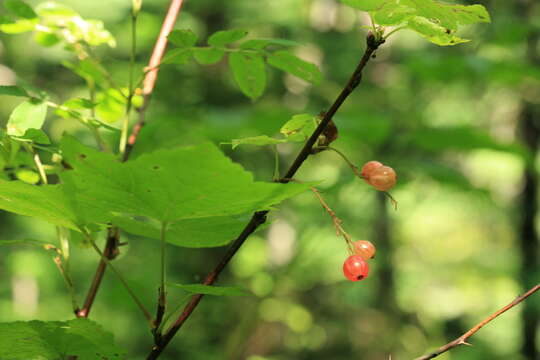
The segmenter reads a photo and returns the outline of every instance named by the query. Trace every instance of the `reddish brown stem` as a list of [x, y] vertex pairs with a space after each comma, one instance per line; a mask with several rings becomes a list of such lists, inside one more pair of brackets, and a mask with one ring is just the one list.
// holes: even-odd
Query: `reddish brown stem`
[[[347, 98], [360, 83], [362, 78], [362, 71], [375, 51], [385, 40], [377, 40], [371, 33], [367, 38], [367, 47], [360, 61], [348, 82], [336, 99], [302, 149], [287, 172], [284, 178], [280, 179], [279, 182], [288, 183], [293, 177], [303, 163], [312, 152], [314, 145], [330, 122], [333, 116]], [[251, 219], [237, 239], [233, 241], [226, 253], [218, 264], [206, 277], [202, 284], [211, 285], [216, 281], [219, 275], [247, 238], [251, 234], [261, 225], [265, 222], [268, 211], [262, 211], [254, 213]], [[177, 332], [193, 312], [203, 297], [202, 293], [193, 296], [184, 309], [182, 313], [175, 322], [166, 332], [161, 338], [161, 342], [153, 347], [146, 360], [152, 360], [157, 359]]]
[[515, 306], [540, 289], [540, 284], [538, 284], [532, 288], [522, 295], [518, 297], [510, 303], [489, 316], [477, 324], [461, 336], [445, 345], [442, 346], [433, 352], [415, 359], [416, 360], [427, 360], [432, 359], [458, 346], [463, 345], [471, 345], [466, 341], [484, 326], [505, 312], [509, 310]]
[[131, 133], [129, 137], [123, 159], [125, 161], [127, 160], [136, 142], [141, 129], [145, 123], [145, 113], [155, 86], [161, 62], [165, 52], [168, 42], [167, 38], [173, 28], [179, 13], [183, 4], [183, 0], [172, 0], [170, 4], [169, 9], [162, 25], [160, 33], [156, 42], [149, 62], [147, 67], [148, 71], [144, 79], [142, 92], [143, 98], [143, 105], [138, 109], [139, 119], [132, 129]]
[[[171, 0], [170, 6], [163, 22], [162, 27], [149, 61], [148, 66], [149, 71], [146, 73], [143, 84], [143, 89], [144, 101], [142, 106], [138, 109], [139, 119], [133, 128], [130, 136], [123, 156], [121, 161], [127, 161], [141, 128], [144, 124], [145, 113], [147, 108], [156, 82], [160, 64], [167, 46], [167, 37], [172, 30], [183, 4], [183, 0]], [[102, 281], [107, 265], [103, 260], [100, 260], [85, 301], [83, 308], [76, 312], [77, 317], [88, 317], [91, 308]], [[106, 246], [105, 244], [104, 255], [109, 259], [113, 259], [118, 253], [119, 234], [117, 228], [110, 228], [108, 232]]]

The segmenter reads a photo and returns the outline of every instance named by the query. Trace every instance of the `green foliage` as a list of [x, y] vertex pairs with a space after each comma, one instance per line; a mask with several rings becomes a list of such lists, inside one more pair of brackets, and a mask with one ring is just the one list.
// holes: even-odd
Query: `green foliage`
[[208, 44], [217, 47], [221, 47], [237, 41], [247, 36], [248, 32], [244, 30], [236, 29], [231, 30], [226, 30], [218, 31], [210, 36], [208, 39]]
[[284, 137], [283, 139], [278, 139], [265, 135], [256, 136], [237, 139], [232, 139], [230, 143], [223, 143], [226, 144], [231, 144], [233, 149], [240, 145], [250, 145], [261, 146], [274, 145], [287, 142], [292, 143], [305, 142], [313, 132], [317, 126], [319, 119], [309, 114], [299, 114], [294, 116], [281, 127], [280, 132]]
[[266, 86], [266, 75], [264, 61], [262, 55], [240, 52], [230, 54], [229, 59], [229, 64], [235, 80], [244, 94], [250, 98], [255, 99], [261, 96]]
[[24, 2], [20, 0], [4, 0], [4, 7], [18, 17], [28, 19], [32, 19], [37, 17], [37, 15], [34, 11], [29, 5]]
[[19, 136], [24, 136], [28, 129], [40, 129], [44, 123], [47, 112], [48, 105], [45, 102], [38, 99], [30, 99], [18, 105], [12, 112], [7, 124], [7, 131], [8, 135]]
[[52, 359], [64, 359], [69, 356], [76, 356], [81, 360], [93, 360], [98, 359], [117, 360], [124, 359], [124, 352], [117, 347], [114, 343], [112, 334], [104, 330], [99, 324], [87, 319], [76, 319], [67, 321], [34, 321], [24, 322], [20, 321], [9, 323], [0, 323], [0, 358], [7, 360]]
[[281, 39], [265, 38], [248, 39], [238, 44], [236, 48], [226, 47], [247, 37], [248, 31], [237, 29], [219, 31], [211, 35], [208, 40], [209, 47], [195, 47], [197, 36], [190, 30], [174, 30], [169, 36], [169, 40], [178, 47], [169, 51], [163, 60], [164, 64], [187, 64], [193, 57], [200, 65], [208, 65], [217, 63], [229, 52], [228, 62], [234, 78], [243, 94], [252, 99], [257, 99], [263, 94], [266, 87], [266, 77], [265, 62], [276, 68], [317, 85], [321, 79], [321, 74], [318, 68], [314, 64], [304, 61], [288, 51], [282, 50], [272, 52], [265, 49], [271, 46], [295, 46], [300, 44], [293, 41]]
[[[453, 5], [440, 3], [434, 0], [340, 0], [345, 4], [360, 10], [369, 12], [376, 23], [381, 26], [396, 26], [400, 29], [409, 29], [418, 33], [431, 42], [441, 46], [458, 44], [469, 41], [454, 35], [460, 25], [467, 25], [484, 22], [490, 22], [490, 17], [486, 9], [481, 5]], [[380, 29], [380, 33], [384, 33], [384, 29]]]
[[246, 296], [250, 295], [247, 291], [239, 287], [213, 286], [204, 285], [200, 284], [181, 284], [171, 283], [168, 285], [175, 287], [181, 288], [181, 289], [193, 294], [200, 294], [216, 296]]
[[27, 92], [22, 88], [17, 86], [4, 86], [0, 85], [0, 95], [16, 96], [21, 97], [27, 97], [29, 96]]
[[168, 39], [171, 43], [178, 47], [191, 47], [195, 45], [198, 39], [197, 35], [188, 29], [183, 29], [181, 30], [174, 30], [169, 34]]

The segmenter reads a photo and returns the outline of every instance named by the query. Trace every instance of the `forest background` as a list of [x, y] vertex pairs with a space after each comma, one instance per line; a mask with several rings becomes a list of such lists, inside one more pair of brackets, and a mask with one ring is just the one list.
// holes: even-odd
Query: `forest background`
[[[454, 338], [539, 280], [537, 224], [538, 150], [540, 131], [540, 4], [534, 1], [483, 0], [493, 23], [472, 26], [460, 33], [473, 41], [451, 47], [437, 47], [408, 30], [391, 37], [368, 64], [362, 84], [334, 118], [339, 130], [339, 139], [333, 144], [358, 165], [374, 158], [392, 166], [398, 174], [398, 184], [391, 194], [400, 203], [396, 212], [382, 195], [359, 181], [334, 153], [325, 152], [308, 159], [296, 179], [320, 181], [319, 188], [354, 237], [371, 240], [378, 248], [369, 279], [354, 284], [344, 279], [341, 268], [346, 252], [329, 219], [312, 193], [306, 192], [281, 205], [267, 228], [250, 237], [221, 278], [220, 284], [243, 286], [253, 294], [245, 297], [206, 298], [162, 358], [280, 360], [360, 358], [366, 360], [413, 358]], [[193, 63], [163, 66], [133, 157], [155, 149], [198, 143], [210, 138], [216, 144], [247, 136], [277, 134], [281, 125], [295, 113], [318, 113], [327, 108], [348, 78], [364, 48], [367, 17], [334, 0], [228, 1], [186, 1], [175, 28], [191, 29], [203, 39], [217, 30], [240, 28], [255, 36], [297, 40], [296, 55], [320, 66], [324, 79], [316, 86], [269, 68], [267, 91], [255, 102], [242, 95], [224, 61], [207, 67]], [[65, 320], [73, 317], [63, 281], [47, 252], [30, 247], [5, 245], [0, 252], [0, 320]], [[18, 77], [54, 95], [59, 102], [84, 93], [84, 82], [60, 64], [73, 56], [59, 47], [38, 47], [30, 34], [0, 35], [0, 84], [13, 84]], [[539, 328], [540, 297], [532, 297], [473, 336], [474, 348], [459, 348], [439, 359], [539, 359], [540, 337]], [[130, 298], [111, 273], [107, 273], [90, 317], [115, 334], [117, 344], [128, 350], [129, 359], [142, 359], [149, 348], [148, 331]], [[69, 0], [62, 1], [86, 18], [101, 19], [116, 39], [116, 48], [100, 47], [97, 52], [117, 82], [126, 83], [128, 74], [131, 2], [123, 0], [96, 2]], [[145, 302], [155, 301], [159, 268], [146, 265], [159, 263], [156, 242], [127, 235], [129, 245], [123, 247], [116, 263]], [[219, 260], [224, 248], [194, 249], [169, 247], [169, 282], [196, 283]], [[145, 0], [138, 22], [138, 69], [145, 67], [168, 3], [162, 0]], [[0, 241], [26, 238], [54, 241], [54, 227], [46, 222], [0, 212]], [[272, 179], [274, 156], [270, 148], [219, 145], [224, 152], [264, 182]], [[97, 260], [94, 252], [82, 246], [73, 250], [73, 280], [82, 297]], [[85, 141], [80, 123], [50, 114], [44, 128], [54, 141], [67, 131]], [[0, 97], [0, 119], [5, 122], [20, 98]], [[283, 164], [289, 163], [299, 148], [287, 143], [279, 148]]]

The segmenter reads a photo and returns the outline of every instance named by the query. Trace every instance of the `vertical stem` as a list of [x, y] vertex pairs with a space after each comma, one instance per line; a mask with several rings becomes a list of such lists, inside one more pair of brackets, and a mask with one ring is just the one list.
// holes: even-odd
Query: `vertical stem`
[[129, 68], [129, 90], [127, 99], [126, 112], [123, 123], [121, 131], [121, 135], [119, 147], [120, 154], [124, 154], [126, 150], [128, 134], [131, 111], [132, 107], [132, 103], [134, 92], [133, 86], [134, 78], [134, 72], [136, 52], [136, 45], [137, 31], [136, 33], [137, 26], [138, 12], [132, 12], [131, 19], [131, 46]]
[[274, 166], [273, 181], [277, 181], [280, 179], [279, 162], [279, 154], [277, 149], [277, 145], [273, 144], [272, 148], [274, 155]]
[[161, 260], [160, 258], [161, 266], [161, 270], [160, 283], [158, 303], [157, 309], [156, 322], [156, 328], [160, 327], [166, 308], [166, 240], [167, 222], [163, 222], [161, 225], [160, 239], [161, 253]]

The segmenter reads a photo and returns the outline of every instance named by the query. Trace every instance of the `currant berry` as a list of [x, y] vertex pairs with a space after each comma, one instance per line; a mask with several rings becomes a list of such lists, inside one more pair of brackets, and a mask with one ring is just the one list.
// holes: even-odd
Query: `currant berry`
[[346, 278], [351, 281], [358, 281], [362, 280], [367, 277], [369, 272], [369, 268], [367, 263], [361, 256], [357, 255], [350, 255], [345, 261], [343, 265], [343, 271]]
[[369, 183], [369, 179], [373, 171], [378, 168], [382, 166], [383, 166], [383, 164], [377, 161], [370, 161], [363, 165], [363, 166], [361, 170], [361, 175], [365, 181]]
[[363, 240], [358, 240], [353, 243], [354, 249], [355, 254], [361, 256], [364, 260], [368, 260], [374, 257], [375, 255], [376, 249], [374, 245], [369, 241]]
[[396, 174], [394, 170], [390, 167], [384, 165], [379, 167], [378, 167], [371, 172], [369, 178], [368, 182], [376, 189], [380, 191], [386, 191], [392, 188], [396, 183]]

